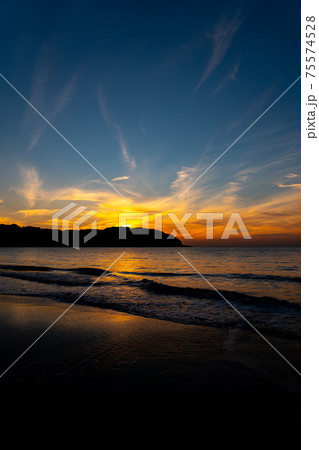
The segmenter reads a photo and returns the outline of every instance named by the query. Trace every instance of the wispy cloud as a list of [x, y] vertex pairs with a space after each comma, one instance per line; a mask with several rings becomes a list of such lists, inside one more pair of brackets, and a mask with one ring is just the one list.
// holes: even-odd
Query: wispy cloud
[[111, 120], [107, 105], [106, 98], [103, 88], [99, 85], [98, 88], [98, 101], [101, 112], [104, 120], [106, 124], [110, 127], [114, 125]]
[[295, 178], [299, 176], [299, 175], [292, 173], [290, 173], [286, 175], [286, 178]]
[[43, 198], [42, 193], [42, 189], [43, 181], [40, 177], [37, 170], [34, 166], [28, 165], [21, 165], [19, 169], [22, 180], [22, 184], [18, 187], [12, 189], [16, 190], [14, 191], [26, 199], [32, 209], [38, 199]]
[[229, 48], [236, 33], [239, 29], [244, 19], [242, 11], [238, 11], [235, 15], [231, 17], [224, 15], [214, 27], [211, 36], [213, 43], [213, 50], [211, 56], [205, 69], [194, 91], [193, 96], [207, 79], [215, 70], [223, 60]]
[[214, 90], [211, 95], [215, 95], [221, 91], [226, 85], [232, 81], [236, 81], [236, 76], [238, 72], [239, 68], [239, 63], [235, 63], [231, 68], [224, 78], [223, 78], [219, 84]]
[[46, 124], [42, 123], [40, 123], [35, 129], [31, 137], [31, 139], [26, 151], [29, 152], [36, 146], [42, 137], [46, 128]]
[[24, 210], [19, 210], [15, 213], [23, 216], [24, 217], [45, 216], [49, 215], [51, 216], [55, 211], [56, 213], [56, 209], [28, 209]]
[[177, 178], [172, 182], [170, 186], [173, 191], [178, 191], [183, 190], [185, 186], [187, 186], [192, 182], [192, 178], [195, 170], [195, 168], [187, 167], [182, 167], [180, 171], [177, 172]]
[[130, 155], [127, 145], [123, 137], [123, 135], [120, 127], [117, 123], [118, 138], [123, 160], [130, 170], [134, 170], [136, 167], [136, 162], [134, 158]]
[[127, 144], [125, 140], [120, 126], [117, 121], [111, 119], [108, 109], [106, 101], [106, 97], [103, 88], [100, 86], [98, 86], [98, 101], [103, 118], [107, 126], [116, 129], [119, 145], [121, 152], [121, 156], [123, 160], [127, 166], [129, 170], [134, 170], [136, 167], [136, 162], [133, 156], [129, 152]]
[[71, 99], [76, 87], [76, 85], [78, 81], [78, 77], [75, 72], [67, 82], [61, 91], [57, 99], [53, 112], [52, 116], [52, 120], [54, 120], [59, 113], [67, 106]]
[[280, 188], [300, 188], [301, 186], [301, 184], [289, 184], [287, 185], [281, 184], [276, 185]]
[[144, 126], [144, 121], [142, 117], [139, 122], [139, 127], [143, 134], [146, 134], [146, 130]]
[[[49, 73], [49, 66], [50, 62], [48, 55], [48, 45], [44, 44], [40, 50], [35, 66], [32, 76], [31, 86], [30, 101], [35, 107], [39, 109], [43, 104], [45, 100], [46, 94], [46, 86], [48, 81]], [[35, 116], [34, 112], [28, 105], [23, 118], [23, 127], [26, 127]]]
[[127, 180], [131, 177], [127, 176], [123, 176], [121, 177], [117, 177], [113, 179], [112, 180], [112, 181], [116, 181]]
[[[78, 70], [76, 69], [72, 76], [69, 79], [59, 93], [53, 103], [48, 101], [46, 97], [46, 93], [48, 90], [49, 79], [51, 70], [50, 51], [48, 45], [44, 45], [41, 50], [35, 66], [32, 78], [30, 99], [30, 103], [36, 107], [40, 112], [45, 113], [44, 108], [45, 104], [48, 111], [46, 114], [47, 119], [51, 122], [53, 122], [62, 110], [66, 108], [72, 97], [72, 95], [75, 90], [78, 79]], [[27, 152], [31, 151], [38, 143], [41, 139], [48, 125], [40, 119], [28, 105], [24, 116], [23, 125], [24, 127], [30, 127], [30, 125], [35, 124], [31, 136], [30, 142], [27, 148]]]

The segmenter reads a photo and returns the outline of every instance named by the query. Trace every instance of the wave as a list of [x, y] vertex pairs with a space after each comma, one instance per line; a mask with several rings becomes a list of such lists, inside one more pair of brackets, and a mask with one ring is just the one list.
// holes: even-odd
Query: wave
[[43, 266], [23, 265], [18, 265], [0, 264], [0, 269], [8, 270], [21, 271], [47, 272], [54, 271], [68, 271], [82, 274], [81, 273], [89, 275], [100, 275], [105, 272], [105, 270], [97, 268], [84, 267], [76, 268], [59, 268]]
[[[134, 287], [148, 292], [155, 295], [174, 296], [180, 296], [189, 298], [206, 299], [214, 301], [233, 301], [257, 307], [269, 308], [272, 307], [284, 307], [300, 309], [300, 305], [289, 301], [269, 296], [250, 295], [245, 293], [233, 290], [214, 290], [214, 288], [200, 288], [185, 286], [176, 286], [158, 282], [148, 278], [143, 278], [139, 280], [125, 277], [115, 272], [106, 272], [102, 269], [92, 268], [57, 269], [46, 267], [36, 268], [36, 266], [15, 266], [11, 265], [10, 269], [14, 267], [16, 270], [0, 270], [0, 276], [49, 285], [68, 286], [91, 286], [94, 280], [91, 276], [99, 276], [105, 273], [104, 277], [96, 283], [96, 286], [103, 286], [120, 285], [128, 287]], [[144, 275], [146, 273], [134, 272], [134, 274]], [[132, 274], [132, 272], [120, 272], [123, 273]], [[1, 268], [10, 266], [0, 265]]]
[[[57, 268], [44, 266], [10, 265], [0, 264], [0, 269], [8, 270], [23, 271], [47, 272], [54, 271], [72, 272], [80, 274], [100, 276], [104, 273], [110, 273], [124, 275], [128, 275], [158, 277], [197, 277], [197, 273], [181, 272], [161, 272], [147, 271], [143, 272], [131, 271], [108, 272], [103, 269], [89, 267], [71, 268]], [[220, 278], [254, 280], [277, 281], [301, 283], [301, 276], [286, 276], [271, 274], [236, 273], [207, 273], [202, 276], [209, 277]]]
[[63, 286], [88, 286], [92, 284], [92, 282], [90, 279], [84, 280], [77, 278], [70, 277], [69, 274], [67, 275], [51, 273], [37, 273], [39, 272], [34, 273], [14, 272], [6, 272], [0, 271], [0, 276], [18, 279], [28, 281], [53, 285], [53, 284]]
[[132, 285], [135, 285], [152, 293], [159, 294], [184, 296], [194, 298], [199, 298], [210, 299], [218, 301], [233, 300], [256, 306], [265, 307], [270, 307], [272, 306], [294, 308], [300, 309], [300, 305], [295, 303], [291, 303], [285, 300], [281, 300], [274, 297], [266, 296], [255, 296], [236, 291], [223, 290], [219, 290], [200, 288], [187, 287], [173, 286], [161, 283], [155, 282], [152, 280], [144, 279], [140, 281], [134, 281], [128, 282]]
[[25, 271], [49, 271], [56, 270], [56, 269], [49, 267], [43, 266], [23, 265], [4, 264], [0, 264], [0, 269], [8, 270]]
[[[219, 273], [215, 274], [210, 273], [202, 275], [206, 277], [227, 278], [248, 279], [276, 281], [283, 281], [294, 282], [301, 283], [301, 277], [293, 276], [286, 276], [267, 274], [238, 273]], [[124, 274], [128, 274], [144, 276], [161, 277], [196, 277], [199, 275], [195, 273], [167, 272], [132, 272], [128, 271], [124, 272], [122, 271], [116, 273]]]

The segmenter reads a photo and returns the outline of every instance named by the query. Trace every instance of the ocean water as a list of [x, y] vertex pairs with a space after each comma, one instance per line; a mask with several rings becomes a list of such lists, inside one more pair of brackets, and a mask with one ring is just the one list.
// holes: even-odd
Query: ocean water
[[[86, 248], [79, 251], [71, 248], [0, 248], [0, 294], [24, 295], [45, 297], [61, 302], [72, 303], [125, 251], [125, 255], [80, 298], [79, 303], [100, 308], [103, 315], [103, 308], [113, 309], [147, 317], [206, 326], [250, 328], [248, 324], [232, 307], [236, 309], [261, 332], [296, 339], [300, 334], [300, 248], [204, 248]], [[216, 288], [217, 292], [177, 253], [179, 252]]]

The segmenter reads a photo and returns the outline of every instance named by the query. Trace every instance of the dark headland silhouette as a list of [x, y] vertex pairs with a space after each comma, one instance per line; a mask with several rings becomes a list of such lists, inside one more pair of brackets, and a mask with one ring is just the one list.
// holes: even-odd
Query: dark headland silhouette
[[[157, 231], [157, 236], [161, 236], [161, 239], [155, 239], [155, 229], [149, 229], [147, 235], [141, 235], [133, 234], [130, 228], [126, 228], [126, 239], [119, 239], [119, 227], [110, 227], [103, 230], [97, 230], [96, 236], [92, 237], [88, 242], [84, 242], [84, 237], [88, 234], [90, 230], [80, 230], [80, 237], [79, 241], [81, 247], [179, 247], [183, 246], [182, 242], [177, 238], [166, 233]], [[52, 238], [52, 230], [47, 228], [32, 227], [32, 226], [21, 227], [15, 224], [8, 225], [0, 224], [0, 247], [65, 247], [62, 243], [62, 231], [58, 230], [59, 242], [55, 242]], [[67, 230], [69, 238], [69, 245], [72, 246], [73, 236], [72, 230]]]

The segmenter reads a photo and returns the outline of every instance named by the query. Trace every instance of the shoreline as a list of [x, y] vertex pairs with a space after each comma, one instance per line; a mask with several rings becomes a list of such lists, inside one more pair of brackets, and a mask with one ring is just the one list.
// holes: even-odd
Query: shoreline
[[[151, 316], [144, 312], [144, 314], [126, 310], [125, 306], [116, 304], [111, 307], [110, 304], [104, 304], [100, 302], [94, 302], [81, 299], [75, 304], [78, 306], [84, 306], [90, 308], [98, 309], [102, 311], [112, 311], [131, 315], [137, 317], [148, 319], [158, 320], [170, 323], [175, 323], [177, 324], [212, 328], [221, 329], [244, 330], [248, 332], [255, 333], [255, 331], [249, 325], [244, 322], [241, 326], [235, 327], [231, 327], [223, 325], [213, 324], [202, 322], [198, 323], [194, 322], [180, 321], [173, 318], [167, 318]], [[55, 303], [68, 305], [72, 304], [74, 300], [67, 301], [65, 300], [56, 300], [48, 296], [47, 297], [40, 294], [38, 296], [26, 294], [12, 294], [9, 293], [5, 294], [0, 294], [0, 299], [7, 296], [16, 298], [21, 297], [43, 299]], [[301, 336], [297, 335], [275, 332], [270, 333], [261, 328], [257, 330], [264, 335], [268, 335], [270, 338], [274, 338], [301, 343]]]

